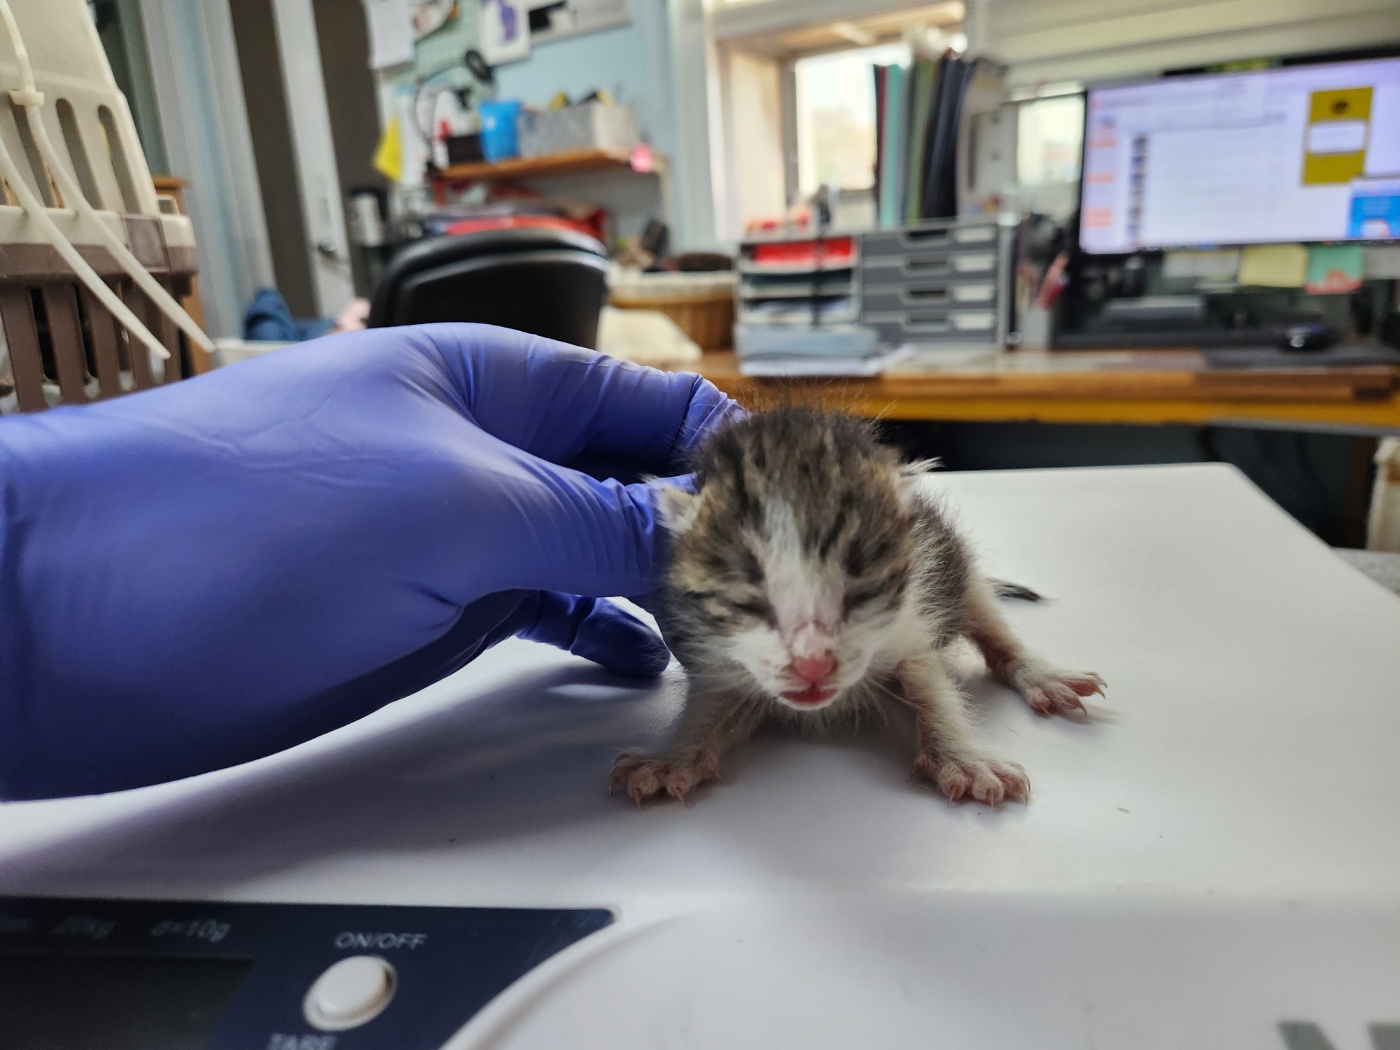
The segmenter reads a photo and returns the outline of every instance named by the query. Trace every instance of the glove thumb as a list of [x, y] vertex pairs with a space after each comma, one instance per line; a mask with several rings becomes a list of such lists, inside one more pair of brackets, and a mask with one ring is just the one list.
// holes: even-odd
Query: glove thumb
[[515, 632], [519, 637], [556, 646], [597, 663], [617, 674], [635, 678], [653, 678], [660, 674], [669, 662], [670, 654], [661, 638], [647, 625], [611, 601], [540, 590], [525, 598], [516, 614], [521, 625]]

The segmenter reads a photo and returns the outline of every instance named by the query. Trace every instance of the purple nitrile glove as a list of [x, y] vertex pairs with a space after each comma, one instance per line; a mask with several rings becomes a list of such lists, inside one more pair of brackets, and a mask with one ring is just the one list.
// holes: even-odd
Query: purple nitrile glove
[[664, 645], [650, 629], [601, 595], [643, 595], [657, 586], [667, 552], [651, 488], [637, 477], [679, 473], [696, 441], [739, 409], [703, 378], [649, 369], [505, 329], [463, 323], [360, 331], [299, 345], [202, 377], [107, 402], [0, 421], [0, 797], [29, 798], [107, 791], [172, 779], [264, 756], [350, 722], [461, 667], [511, 634], [558, 645], [628, 676], [654, 676], [668, 661]]

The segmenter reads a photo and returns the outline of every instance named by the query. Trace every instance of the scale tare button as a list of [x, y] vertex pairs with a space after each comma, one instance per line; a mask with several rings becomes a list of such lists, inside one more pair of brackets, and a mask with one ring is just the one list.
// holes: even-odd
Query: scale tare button
[[392, 999], [395, 989], [395, 971], [390, 963], [377, 956], [360, 955], [342, 959], [331, 966], [313, 983], [304, 1000], [304, 1013], [308, 1022], [321, 1030], [334, 1031], [349, 1029], [364, 1024], [379, 1014]]

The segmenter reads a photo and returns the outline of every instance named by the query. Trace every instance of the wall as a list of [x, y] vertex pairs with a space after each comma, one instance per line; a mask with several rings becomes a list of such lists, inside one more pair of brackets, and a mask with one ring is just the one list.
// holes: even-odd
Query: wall
[[236, 41], [240, 70], [277, 289], [287, 302], [293, 316], [305, 318], [316, 316], [316, 297], [309, 265], [302, 200], [297, 183], [297, 172], [287, 108], [283, 74], [270, 0], [236, 0], [229, 8]]
[[141, 22], [146, 35], [162, 133], [171, 174], [188, 180], [185, 198], [197, 240], [202, 300], [209, 334], [216, 337], [241, 335], [243, 311], [257, 289], [273, 283], [274, 277], [230, 14], [227, 0], [140, 0]]
[[537, 106], [544, 106], [560, 90], [575, 99], [598, 87], [607, 90], [620, 100], [635, 104], [642, 133], [651, 145], [669, 155], [674, 155], [676, 143], [673, 84], [670, 71], [666, 0], [632, 0], [632, 24], [554, 41], [533, 48], [529, 58], [496, 68], [499, 97], [518, 98]]
[[[373, 165], [373, 156], [380, 136], [374, 75], [368, 67], [369, 44], [363, 6], [359, 3], [347, 4], [342, 0], [313, 0], [313, 4], [341, 197], [348, 204], [353, 190], [367, 187], [385, 189], [386, 181]], [[357, 294], [366, 297], [372, 289], [362, 253], [358, 248], [347, 246]]]
[[720, 63], [725, 110], [730, 116], [724, 139], [731, 166], [733, 192], [729, 194], [725, 229], [739, 234], [749, 221], [785, 215], [788, 206], [785, 168], [783, 118], [781, 107], [784, 77], [779, 60], [734, 47], [724, 49]]
[[[635, 105], [643, 139], [673, 161], [678, 161], [677, 113], [671, 62], [667, 0], [632, 0], [632, 22], [628, 25], [567, 38], [533, 47], [530, 58], [496, 68], [499, 98], [518, 98], [541, 108], [560, 90], [575, 100], [600, 87], [617, 99]], [[590, 176], [537, 184], [548, 192], [598, 201], [613, 213], [619, 235], [637, 233], [648, 218], [668, 210], [655, 179], [629, 176]], [[695, 242], [686, 227], [685, 195], [691, 191], [685, 163], [672, 163], [673, 245], [690, 246]]]
[[168, 168], [146, 44], [137, 0], [99, 0], [94, 9], [100, 38], [114, 77], [127, 99], [149, 168], [153, 174], [165, 174]]

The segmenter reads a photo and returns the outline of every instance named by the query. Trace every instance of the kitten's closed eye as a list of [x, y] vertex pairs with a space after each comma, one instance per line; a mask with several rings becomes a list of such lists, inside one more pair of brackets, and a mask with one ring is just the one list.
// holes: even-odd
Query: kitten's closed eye
[[760, 598], [733, 599], [729, 602], [730, 608], [741, 614], [765, 621], [770, 624], [774, 623], [776, 619], [773, 608], [767, 600]]
[[873, 568], [882, 564], [894, 556], [896, 549], [894, 544], [889, 537], [881, 537], [873, 540], [866, 537], [860, 537], [851, 543], [844, 554], [844, 567], [848, 576], [855, 578], [861, 577]]
[[871, 605], [886, 595], [886, 588], [879, 586], [864, 586], [848, 591], [843, 598], [843, 613], [849, 614]]

